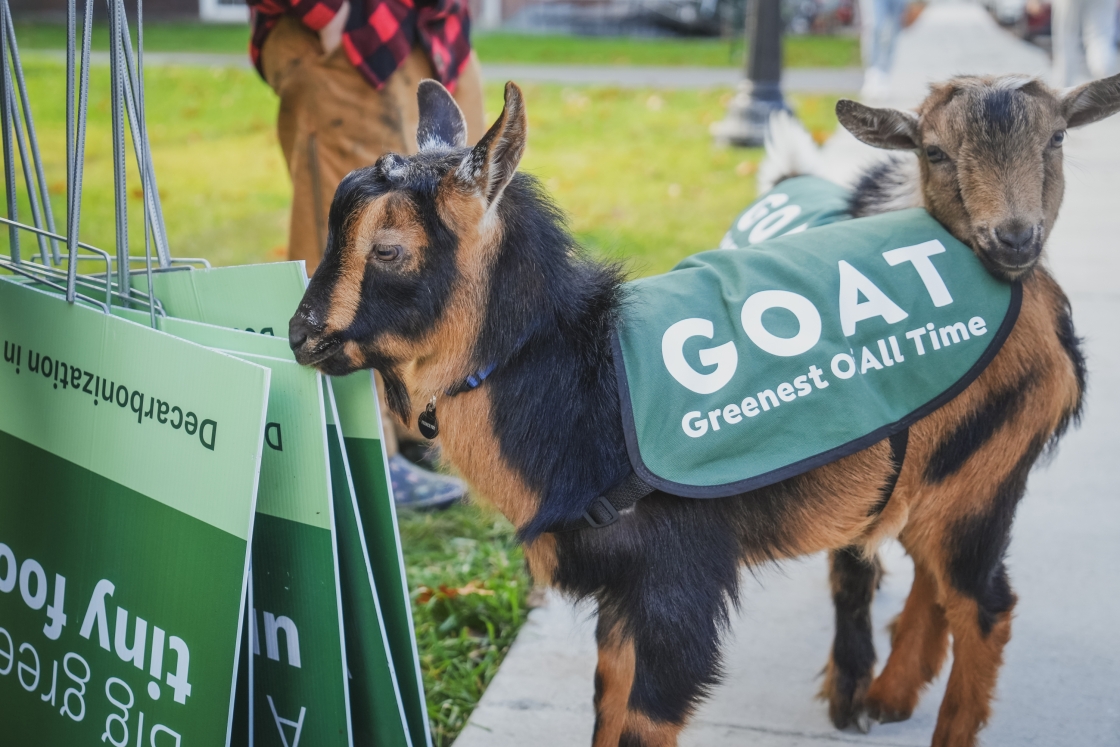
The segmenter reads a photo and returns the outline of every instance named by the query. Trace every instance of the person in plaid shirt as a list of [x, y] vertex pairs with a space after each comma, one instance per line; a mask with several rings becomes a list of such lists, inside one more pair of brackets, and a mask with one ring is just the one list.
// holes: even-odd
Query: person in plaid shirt
[[[485, 132], [480, 64], [469, 42], [470, 20], [466, 0], [249, 0], [252, 16], [251, 58], [258, 71], [279, 97], [278, 136], [293, 184], [288, 259], [306, 261], [309, 274], [314, 272], [326, 245], [328, 208], [339, 183], [350, 171], [370, 165], [385, 153], [415, 154], [418, 121], [417, 88], [421, 79], [435, 78], [450, 90], [466, 117], [469, 143], [474, 144]], [[398, 438], [391, 423], [397, 422], [383, 406], [382, 419], [395, 499], [399, 505], [427, 508], [446, 506], [465, 495], [465, 484], [454, 478], [421, 469], [399, 454]], [[401, 436], [420, 438], [401, 427]], [[377, 375], [382, 404], [385, 400], [383, 387]]]
[[470, 17], [464, 0], [249, 0], [252, 11], [251, 57], [259, 72], [280, 97], [278, 134], [294, 185], [288, 258], [306, 260], [309, 273], [315, 270], [326, 242], [326, 217], [336, 186], [349, 171], [369, 165], [386, 152], [415, 153], [418, 116], [415, 90], [423, 78], [436, 78], [453, 93], [468, 122], [468, 139], [474, 143], [485, 131], [480, 67], [469, 43]]

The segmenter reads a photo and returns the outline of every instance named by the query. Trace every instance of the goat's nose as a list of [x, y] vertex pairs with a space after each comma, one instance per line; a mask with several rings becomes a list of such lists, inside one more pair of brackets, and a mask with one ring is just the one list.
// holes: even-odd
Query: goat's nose
[[1025, 226], [1016, 223], [996, 228], [995, 231], [996, 238], [1006, 247], [1014, 252], [1022, 252], [1030, 247], [1034, 239], [1035, 231], [1033, 226]]
[[289, 345], [294, 352], [303, 346], [313, 330], [303, 313], [296, 313], [291, 319], [289, 323]]

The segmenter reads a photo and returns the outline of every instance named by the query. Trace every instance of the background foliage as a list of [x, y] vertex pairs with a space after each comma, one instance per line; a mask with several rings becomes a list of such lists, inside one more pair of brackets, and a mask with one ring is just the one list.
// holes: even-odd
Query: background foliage
[[[736, 66], [742, 63], [744, 48], [740, 35], [727, 39], [667, 37], [579, 37], [564, 35], [473, 32], [472, 41], [481, 61], [496, 63], [536, 63], [547, 64]], [[157, 23], [145, 24], [145, 48], [151, 51], [247, 54], [247, 30], [241, 26], [175, 22]], [[858, 39], [853, 36], [790, 36], [784, 44], [784, 65], [791, 67], [860, 66]], [[21, 49], [65, 49], [65, 26], [57, 24], [23, 23], [16, 26]], [[94, 50], [108, 50], [108, 30], [105, 24], [95, 24], [93, 42]]]

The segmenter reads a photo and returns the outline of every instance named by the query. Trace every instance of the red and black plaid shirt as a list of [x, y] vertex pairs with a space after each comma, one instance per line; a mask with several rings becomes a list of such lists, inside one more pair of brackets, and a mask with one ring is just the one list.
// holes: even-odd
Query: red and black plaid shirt
[[[470, 18], [466, 0], [350, 0], [351, 9], [342, 38], [342, 44], [351, 62], [374, 87], [380, 89], [409, 54], [416, 42], [422, 45], [432, 63], [436, 78], [452, 91], [470, 55]], [[282, 15], [292, 14], [311, 30], [317, 31], [329, 23], [341, 6], [344, 0], [248, 0], [253, 12], [253, 28], [250, 47], [251, 60], [261, 73], [260, 51], [266, 37]]]

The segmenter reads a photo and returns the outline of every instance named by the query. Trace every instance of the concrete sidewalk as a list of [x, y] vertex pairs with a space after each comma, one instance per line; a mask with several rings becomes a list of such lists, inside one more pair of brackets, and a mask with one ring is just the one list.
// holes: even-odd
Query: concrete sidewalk
[[[1049, 245], [1050, 264], [1072, 300], [1077, 331], [1085, 337], [1091, 378], [1083, 426], [1066, 437], [1055, 460], [1036, 469], [1018, 515], [1008, 561], [1012, 581], [1020, 600], [990, 726], [980, 735], [986, 747], [1114, 747], [1120, 743], [1120, 598], [1114, 569], [1120, 567], [1120, 348], [1120, 254], [1115, 247], [1120, 228], [1120, 116], [1069, 135], [1066, 148], [1067, 191], [1062, 214]], [[873, 726], [869, 735], [833, 730], [824, 705], [814, 699], [832, 637], [832, 612], [824, 557], [815, 556], [768, 569], [746, 580], [741, 613], [726, 647], [727, 680], [702, 707], [680, 741], [689, 747], [790, 747], [828, 743], [916, 747], [929, 745], [949, 666], [927, 692], [913, 717], [905, 723]], [[459, 740], [456, 747], [554, 747], [589, 744], [593, 725], [592, 680], [595, 663], [593, 609], [575, 610], [553, 597], [546, 608], [535, 610]], [[920, 101], [927, 81], [965, 72], [1046, 72], [1044, 55], [1002, 33], [977, 7], [933, 4], [902, 40], [895, 77], [899, 104]], [[901, 608], [913, 576], [910, 562], [894, 543], [883, 551], [888, 573], [872, 610], [880, 663], [890, 651], [884, 627]], [[839, 139], [829, 147], [850, 149], [860, 158], [855, 142]]]
[[914, 106], [923, 99], [930, 83], [962, 74], [1023, 74], [1045, 78], [1049, 72], [1049, 59], [1046, 52], [1003, 31], [980, 5], [947, 2], [930, 6], [912, 27], [902, 33], [890, 82], [896, 93], [894, 104], [902, 106]]

